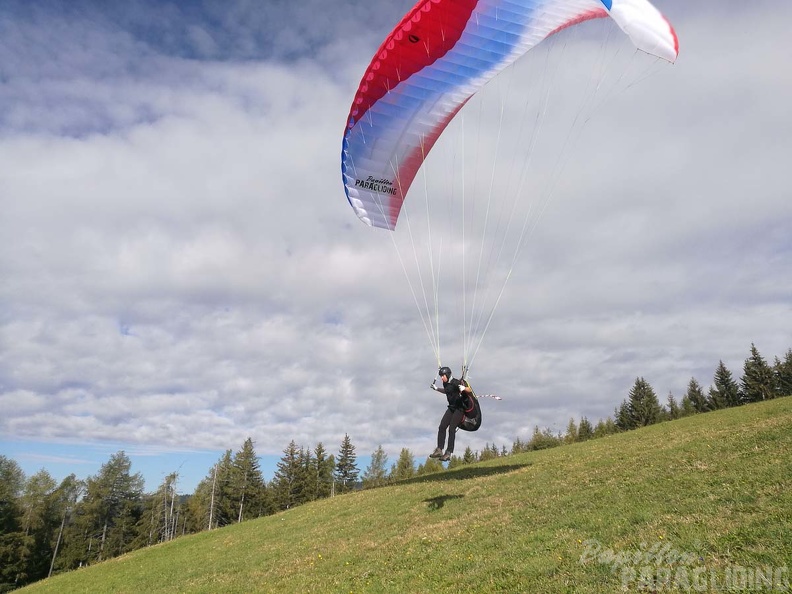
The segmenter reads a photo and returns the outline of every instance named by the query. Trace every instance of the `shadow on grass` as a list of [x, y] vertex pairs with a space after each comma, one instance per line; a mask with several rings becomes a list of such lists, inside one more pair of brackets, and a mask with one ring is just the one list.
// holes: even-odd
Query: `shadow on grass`
[[440, 509], [444, 506], [445, 502], [451, 500], [464, 498], [464, 495], [444, 495], [424, 500], [425, 503], [427, 503], [429, 511], [436, 511]]
[[489, 476], [514, 472], [531, 465], [531, 463], [524, 464], [515, 464], [495, 466], [488, 466], [482, 467], [477, 465], [473, 466], [462, 465], [445, 471], [425, 475], [401, 481], [397, 484], [412, 484], [428, 482], [436, 482], [456, 480], [465, 480], [485, 477]]

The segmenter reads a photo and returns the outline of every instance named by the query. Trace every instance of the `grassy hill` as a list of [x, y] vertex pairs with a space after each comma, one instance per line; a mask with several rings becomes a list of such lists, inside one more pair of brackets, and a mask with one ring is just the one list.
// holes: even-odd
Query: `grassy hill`
[[787, 398], [687, 418], [597, 440], [542, 451], [506, 457], [391, 486], [323, 500], [273, 516], [183, 538], [34, 584], [21, 592], [111, 592], [118, 593], [169, 592], [339, 592], [551, 592], [686, 591], [738, 590], [761, 591], [792, 582], [792, 398]]

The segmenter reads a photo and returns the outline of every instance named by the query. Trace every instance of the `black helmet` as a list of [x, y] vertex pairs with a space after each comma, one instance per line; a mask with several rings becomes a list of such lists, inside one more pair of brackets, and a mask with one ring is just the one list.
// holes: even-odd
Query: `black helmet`
[[438, 372], [438, 376], [446, 376], [450, 379], [452, 376], [452, 372], [450, 368], [446, 366], [440, 367], [440, 368]]

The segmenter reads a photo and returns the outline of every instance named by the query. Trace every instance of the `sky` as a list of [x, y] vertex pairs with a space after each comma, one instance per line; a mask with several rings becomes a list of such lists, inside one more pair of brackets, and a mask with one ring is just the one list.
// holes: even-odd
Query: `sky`
[[[152, 492], [170, 472], [178, 471], [181, 491], [190, 493], [227, 448], [236, 451], [251, 437], [268, 480], [288, 443], [337, 451], [346, 433], [355, 445], [361, 472], [380, 444], [393, 464], [404, 447], [420, 461], [432, 450], [444, 401], [429, 389], [438, 361], [388, 233], [360, 223], [347, 202], [340, 176], [341, 135], [357, 85], [376, 48], [411, 5], [410, 0], [166, 2], [136, 0], [126, 3], [2, 0], [0, 15], [0, 453], [16, 461], [29, 476], [43, 468], [56, 478], [93, 476], [112, 454], [123, 449]], [[477, 392], [499, 394], [503, 401], [484, 400], [482, 430], [458, 436], [457, 451], [529, 438], [535, 427], [564, 431], [570, 418], [605, 419], [626, 398], [637, 377], [646, 378], [663, 403], [670, 392], [680, 400], [693, 376], [707, 389], [721, 359], [738, 380], [753, 343], [770, 364], [792, 347], [792, 205], [788, 172], [792, 148], [792, 72], [789, 68], [791, 4], [774, 1], [656, 0], [679, 35], [680, 55], [675, 65], [652, 65], [651, 75], [607, 99], [578, 137], [513, 271], [469, 370]], [[442, 360], [459, 375], [461, 359], [449, 338]], [[442, 292], [443, 308], [453, 311], [454, 291]], [[494, 132], [484, 125], [482, 146]]]

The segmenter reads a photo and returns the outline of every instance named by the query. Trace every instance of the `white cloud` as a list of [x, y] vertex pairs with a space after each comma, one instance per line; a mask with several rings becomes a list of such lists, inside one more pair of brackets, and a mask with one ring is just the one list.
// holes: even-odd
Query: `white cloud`
[[[387, 233], [360, 225], [344, 198], [339, 171], [340, 137], [355, 86], [386, 25], [361, 32], [346, 24], [339, 38], [299, 37], [309, 23], [302, 11], [266, 14], [264, 30], [282, 24], [273, 37], [257, 46], [254, 21], [233, 46], [229, 34], [250, 14], [240, 2], [217, 30], [191, 13], [169, 42], [136, 37], [133, 16], [115, 29], [108, 14], [96, 21], [74, 14], [63, 23], [44, 11], [36, 19], [2, 15], [0, 178], [0, 433], [11, 439], [122, 441], [171, 448], [223, 450], [254, 436], [259, 453], [278, 454], [291, 439], [307, 446], [323, 440], [331, 449], [347, 431], [362, 455], [383, 443], [394, 462], [401, 447], [430, 450], [444, 404], [428, 387], [436, 363]], [[485, 427], [459, 441], [476, 447], [528, 437], [535, 423], [563, 431], [569, 417], [597, 419], [611, 414], [639, 375], [648, 379], [662, 400], [670, 390], [679, 399], [692, 375], [707, 386], [720, 358], [738, 377], [752, 341], [769, 360], [790, 348], [792, 276], [788, 230], [792, 222], [785, 159], [791, 153], [788, 112], [792, 79], [780, 60], [789, 42], [776, 6], [741, 6], [738, 14], [709, 1], [707, 11], [671, 2], [663, 9], [676, 24], [682, 49], [680, 61], [605, 104], [584, 131], [530, 240], [474, 362], [473, 383], [481, 392], [498, 391], [505, 400], [484, 402]], [[443, 359], [459, 371], [452, 333], [443, 331]], [[253, 61], [257, 47], [269, 47], [266, 60]], [[444, 285], [443, 302], [453, 300], [452, 285]]]

